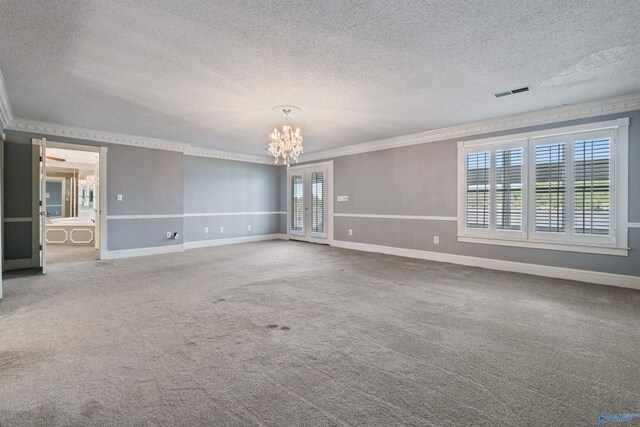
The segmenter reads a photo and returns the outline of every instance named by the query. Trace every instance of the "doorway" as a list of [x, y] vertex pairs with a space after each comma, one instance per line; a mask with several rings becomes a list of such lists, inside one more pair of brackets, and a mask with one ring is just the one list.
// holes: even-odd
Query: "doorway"
[[314, 164], [290, 167], [287, 171], [288, 231], [290, 239], [325, 244], [330, 244], [333, 237], [333, 213], [332, 196], [333, 174], [333, 161]]
[[45, 275], [49, 264], [94, 260], [101, 259], [106, 246], [106, 148], [61, 143], [35, 139], [31, 142], [38, 151], [38, 182], [33, 184], [39, 210], [38, 232], [39, 264]]

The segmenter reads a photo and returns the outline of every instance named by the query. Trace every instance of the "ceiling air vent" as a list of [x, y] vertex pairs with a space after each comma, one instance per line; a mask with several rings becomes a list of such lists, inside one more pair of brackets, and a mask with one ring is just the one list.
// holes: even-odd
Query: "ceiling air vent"
[[496, 98], [502, 97], [515, 94], [526, 92], [527, 92], [531, 89], [527, 86], [515, 89], [494, 94]]

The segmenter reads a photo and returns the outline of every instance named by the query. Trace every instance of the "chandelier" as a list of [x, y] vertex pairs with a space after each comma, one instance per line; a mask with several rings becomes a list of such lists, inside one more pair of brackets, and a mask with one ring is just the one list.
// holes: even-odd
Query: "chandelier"
[[292, 110], [300, 112], [300, 108], [292, 105], [278, 105], [273, 108], [274, 111], [282, 111], [285, 116], [285, 123], [280, 131], [275, 127], [270, 137], [270, 142], [268, 146], [268, 154], [275, 156], [275, 163], [278, 164], [279, 157], [282, 157], [284, 163], [289, 167], [292, 160], [297, 163], [299, 155], [303, 153], [303, 138], [300, 131], [300, 128], [296, 128], [295, 133], [291, 126], [287, 123], [288, 117]]
[[96, 186], [97, 182], [96, 176], [94, 175], [88, 175], [84, 178], [79, 180], [78, 184], [82, 187], [87, 187], [91, 188]]

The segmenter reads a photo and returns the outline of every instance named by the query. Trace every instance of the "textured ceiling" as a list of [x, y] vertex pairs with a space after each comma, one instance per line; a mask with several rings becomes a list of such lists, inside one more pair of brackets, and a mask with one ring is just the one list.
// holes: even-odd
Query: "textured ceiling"
[[[640, 91], [640, 1], [571, 0], [557, 1], [389, 1], [385, 0], [341, 1], [126, 1], [0, 0], [0, 63], [14, 117], [189, 143], [197, 146], [266, 156], [265, 141], [270, 129], [282, 119], [270, 109], [276, 104], [291, 103], [303, 108], [292, 120], [304, 129], [306, 153], [539, 109]], [[528, 93], [496, 99], [494, 93], [526, 85], [533, 89]]]

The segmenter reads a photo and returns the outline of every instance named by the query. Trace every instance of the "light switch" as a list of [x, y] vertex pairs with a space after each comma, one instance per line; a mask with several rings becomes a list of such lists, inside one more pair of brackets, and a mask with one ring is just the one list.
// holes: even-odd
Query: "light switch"
[[117, 201], [122, 201], [123, 199], [123, 198], [122, 194], [117, 194]]

